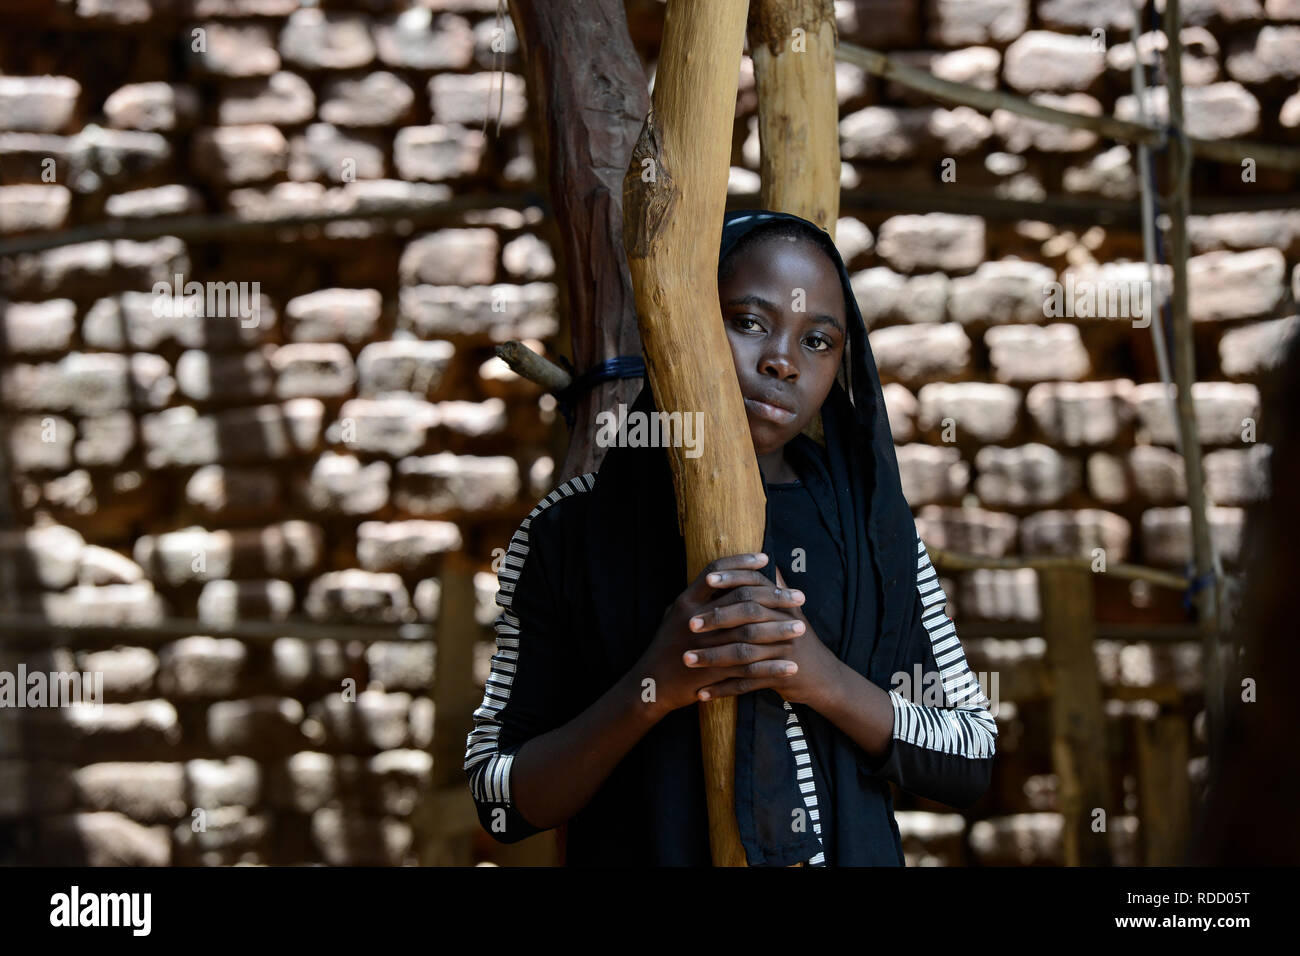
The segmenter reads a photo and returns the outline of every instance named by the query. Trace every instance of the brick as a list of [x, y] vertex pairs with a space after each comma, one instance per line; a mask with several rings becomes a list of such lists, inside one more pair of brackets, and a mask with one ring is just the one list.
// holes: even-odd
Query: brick
[[1013, 620], [1038, 621], [1041, 614], [1037, 572], [1031, 568], [1013, 569], [975, 569], [962, 577], [959, 594], [960, 605], [965, 616], [987, 620]]
[[263, 400], [269, 397], [273, 388], [275, 377], [265, 350], [243, 352], [213, 353], [201, 350], [187, 350], [177, 359], [176, 378], [182, 395], [194, 402], [238, 402]]
[[27, 131], [45, 133], [58, 133], [69, 127], [74, 117], [81, 90], [80, 84], [72, 77], [48, 76], [0, 76], [0, 130]]
[[1101, 548], [1108, 562], [1115, 563], [1127, 560], [1130, 538], [1130, 524], [1120, 515], [1098, 509], [1040, 511], [1024, 518], [1020, 524], [1021, 544], [1026, 554], [1082, 557], [1092, 559], [1094, 550]]
[[65, 472], [71, 467], [73, 444], [77, 436], [76, 428], [65, 418], [52, 414], [21, 416], [10, 414], [6, 437], [10, 466], [18, 473], [37, 471]]
[[446, 13], [437, 15], [427, 8], [417, 7], [375, 22], [374, 39], [380, 61], [389, 66], [417, 70], [461, 70], [471, 66], [474, 50], [474, 35], [466, 19]]
[[903, 276], [884, 266], [863, 270], [851, 276], [851, 285], [868, 329], [898, 322], [921, 323], [941, 323], [946, 319], [950, 280], [942, 272], [913, 276]]
[[316, 100], [311, 88], [305, 79], [293, 73], [282, 71], [267, 76], [236, 81], [223, 87], [217, 105], [217, 119], [220, 126], [235, 126], [269, 124], [278, 125], [294, 125], [309, 122], [315, 114]]
[[1264, 444], [1254, 444], [1244, 449], [1224, 449], [1208, 452], [1203, 459], [1207, 494], [1216, 504], [1225, 506], [1248, 505], [1267, 500], [1270, 494], [1271, 447]]
[[287, 333], [294, 342], [342, 342], [355, 345], [373, 338], [376, 334], [383, 304], [382, 295], [375, 289], [356, 289], [328, 288], [291, 299], [285, 306]]
[[388, 503], [391, 467], [387, 462], [377, 461], [363, 465], [356, 457], [325, 451], [313, 466], [310, 475], [297, 486], [297, 494], [307, 507], [318, 512], [349, 515], [368, 515], [382, 510]]
[[149, 697], [154, 694], [154, 681], [158, 668], [158, 658], [150, 649], [138, 647], [116, 647], [108, 650], [79, 653], [78, 666], [81, 672], [102, 673], [104, 699], [108, 701]]
[[389, 523], [370, 521], [361, 523], [357, 528], [357, 554], [359, 566], [368, 571], [389, 571], [402, 573], [433, 572], [437, 569], [437, 559], [446, 553], [460, 549], [463, 544], [459, 528], [450, 522], [409, 520]]
[[209, 705], [206, 718], [208, 740], [218, 752], [256, 756], [274, 754], [303, 748], [307, 742], [301, 727], [304, 716], [303, 706], [295, 699], [263, 696], [239, 700], [219, 701]]
[[1062, 174], [1062, 184], [1065, 192], [1095, 194], [1106, 198], [1126, 200], [1135, 198], [1140, 188], [1134, 167], [1132, 154], [1126, 145], [1118, 144], [1091, 157], [1081, 164], [1067, 167]]
[[965, 492], [969, 481], [970, 465], [961, 459], [960, 451], [952, 447], [938, 447], [921, 444], [906, 444], [896, 449], [901, 483], [907, 502], [914, 507], [925, 504], [958, 500]]
[[80, 533], [71, 528], [58, 525], [49, 525], [29, 529], [0, 531], [0, 568], [4, 578], [14, 580], [18, 585], [35, 586], [51, 590], [63, 590], [75, 581], [85, 543]]
[[169, 185], [165, 186], [134, 190], [109, 196], [105, 202], [105, 213], [109, 218], [136, 219], [178, 215], [202, 212], [204, 207], [203, 198], [197, 190], [185, 185]]
[[399, 576], [391, 573], [374, 573], [352, 568], [322, 575], [311, 582], [303, 608], [313, 620], [328, 621], [346, 620], [379, 623], [396, 623], [406, 619], [409, 603], [407, 591]]
[[925, 432], [946, 429], [945, 419], [950, 419], [954, 427], [954, 438], [958, 441], [972, 440], [982, 443], [1003, 441], [1013, 434], [1017, 427], [1021, 398], [1020, 391], [1006, 385], [979, 382], [931, 383], [919, 389], [917, 426]]
[[916, 514], [916, 523], [919, 535], [927, 546], [990, 557], [1004, 557], [1015, 545], [1018, 520], [1014, 515], [969, 507], [948, 507], [937, 505], [924, 505]]
[[523, 79], [516, 74], [506, 73], [498, 76], [488, 72], [469, 74], [438, 74], [429, 81], [428, 90], [434, 121], [440, 123], [454, 123], [466, 126], [481, 126], [488, 117], [495, 128], [500, 103], [500, 125], [503, 130], [521, 125], [526, 113], [527, 105]]
[[1186, 500], [1185, 466], [1182, 456], [1169, 449], [1150, 445], [1140, 445], [1129, 450], [1127, 462], [1136, 494], [1145, 501], [1155, 503], [1166, 503]]
[[388, 457], [399, 458], [419, 450], [426, 442], [429, 430], [440, 424], [440, 416], [435, 406], [418, 398], [391, 396], [377, 399], [352, 399], [342, 404], [338, 419], [327, 432], [328, 441], [345, 444], [348, 449]]
[[345, 132], [327, 123], [316, 123], [308, 126], [303, 134], [294, 137], [290, 145], [288, 172], [291, 178], [297, 180], [325, 179], [330, 182], [349, 182], [360, 179], [381, 179], [385, 174], [385, 145], [375, 134]]
[[[1219, 77], [1219, 45], [1213, 34], [1201, 27], [1184, 27], [1179, 35], [1183, 49], [1181, 66], [1184, 86], [1201, 86], [1217, 81]], [[1167, 47], [1167, 37], [1163, 31], [1152, 31], [1141, 34], [1137, 44], [1130, 42], [1111, 45], [1106, 54], [1108, 68], [1125, 76], [1130, 75], [1135, 58], [1140, 54], [1142, 63], [1149, 68], [1156, 68], [1162, 63]]]
[[398, 462], [394, 504], [401, 510], [417, 517], [439, 517], [459, 512], [481, 512], [503, 508], [514, 502], [521, 490], [518, 466], [514, 459], [503, 456], [493, 457], [460, 456], [445, 452], [435, 455], [404, 459]]
[[[1191, 562], [1193, 553], [1190, 509], [1185, 506], [1168, 508], [1150, 508], [1143, 512], [1141, 521], [1144, 561], [1155, 565], [1184, 567]], [[1210, 506], [1207, 510], [1211, 539], [1222, 560], [1229, 563], [1236, 563], [1240, 551], [1245, 519], [1245, 509]]]
[[1189, 311], [1194, 321], [1218, 321], [1257, 317], [1271, 312], [1285, 295], [1285, 258], [1278, 249], [1264, 248], [1241, 253], [1215, 251], [1192, 257], [1188, 261]]
[[1024, 93], [1039, 91], [1068, 92], [1088, 90], [1105, 71], [1105, 51], [1096, 47], [1091, 36], [1079, 36], [1033, 30], [1020, 35], [1006, 50], [1003, 65], [1003, 75], [1010, 86]]
[[278, 475], [261, 469], [239, 469], [213, 464], [197, 468], [185, 485], [185, 502], [208, 518], [221, 518], [275, 514], [280, 504], [280, 489]]
[[1062, 323], [1044, 326], [1008, 325], [991, 327], [985, 334], [985, 343], [988, 347], [990, 361], [999, 382], [1024, 383], [1055, 379], [1078, 379], [1088, 374], [1090, 367], [1089, 357], [1076, 326]]
[[311, 830], [314, 843], [327, 863], [337, 866], [361, 865], [366, 866], [386, 866], [401, 865], [409, 859], [413, 838], [411, 829], [408, 824], [390, 818], [368, 817], [346, 814], [343, 810], [326, 807], [312, 814]]
[[410, 739], [410, 717], [411, 695], [403, 692], [388, 693], [376, 690], [366, 690], [356, 695], [355, 701], [345, 699], [342, 694], [333, 693], [312, 704], [311, 712], [324, 726], [327, 740], [338, 749], [381, 751], [407, 746]]
[[356, 372], [351, 355], [343, 345], [324, 343], [294, 343], [278, 347], [270, 357], [270, 364], [276, 375], [275, 392], [280, 399], [291, 399], [309, 397], [333, 398], [350, 394], [356, 382]]
[[116, 812], [91, 812], [49, 817], [41, 822], [39, 841], [43, 860], [52, 863], [79, 866], [169, 866], [172, 861], [169, 831], [165, 825], [143, 826]]
[[970, 341], [960, 325], [951, 322], [939, 325], [915, 325], [887, 327], [869, 333], [871, 347], [881, 374], [909, 385], [919, 384], [929, 380], [964, 376], [970, 369]]
[[966, 154], [980, 147], [993, 133], [992, 122], [968, 107], [958, 107], [952, 110], [927, 106], [906, 108], [883, 106], [867, 106], [844, 117], [840, 124], [843, 159], [890, 162], [933, 154]]
[[72, 195], [66, 187], [59, 185], [15, 185], [11, 186], [0, 186], [0, 233], [18, 233], [61, 228], [66, 221]]
[[71, 346], [76, 326], [76, 306], [71, 299], [55, 299], [42, 302], [1, 304], [4, 348], [11, 355], [40, 355], [55, 352], [66, 352]]
[[432, 641], [378, 641], [370, 644], [365, 650], [371, 683], [380, 685], [384, 691], [398, 691], [429, 692], [432, 687], [434, 671], [435, 647]]
[[[1029, 118], [997, 108], [991, 118], [997, 135], [1011, 153], [1022, 153], [1032, 149], [1050, 153], [1079, 152], [1093, 148], [1097, 142], [1097, 135], [1089, 130], [1072, 128]], [[1071, 93], [1063, 95], [1040, 92], [1028, 96], [1032, 101], [1046, 107], [1088, 115], [1101, 115], [1103, 111], [1100, 102], [1085, 93]]]
[[403, 178], [438, 181], [459, 179], [477, 175], [482, 165], [486, 149], [486, 138], [481, 131], [452, 124], [407, 127], [398, 131], [394, 140], [394, 163], [398, 172]]
[[246, 126], [231, 126], [200, 130], [194, 135], [193, 162], [196, 169], [209, 180], [223, 185], [239, 185], [267, 180], [286, 169], [289, 147], [284, 137], [276, 127], [264, 124], [254, 124]]
[[264, 581], [210, 581], [205, 584], [198, 599], [197, 611], [200, 622], [214, 628], [228, 628], [243, 620], [268, 621], [280, 621], [288, 618], [295, 604], [293, 587], [286, 581], [268, 580]]
[[1016, 260], [999, 260], [981, 263], [973, 274], [954, 278], [949, 288], [949, 314], [952, 319], [965, 325], [1042, 321], [1044, 312], [1044, 285], [1057, 281], [1055, 271], [1041, 264]]
[[107, 585], [102, 587], [76, 586], [64, 592], [40, 595], [39, 608], [51, 624], [71, 626], [116, 626], [147, 627], [159, 625], [167, 615], [166, 607], [149, 582], [139, 582], [132, 584]]
[[294, 399], [279, 405], [267, 405], [236, 409], [211, 415], [201, 415], [192, 407], [182, 406], [143, 416], [140, 423], [147, 464], [152, 468], [211, 464], [223, 461], [233, 464], [274, 460], [313, 452], [318, 445], [324, 409], [317, 399]]
[[885, 221], [880, 228], [877, 246], [878, 254], [895, 269], [902, 272], [913, 272], [930, 270], [959, 271], [973, 269], [979, 265], [985, 253], [985, 232], [983, 219], [975, 216], [960, 216], [941, 213], [895, 216]]
[[524, 234], [508, 242], [502, 249], [502, 262], [505, 269], [513, 278], [524, 280], [544, 279], [552, 276], [555, 270], [555, 263], [549, 247], [541, 238], [531, 234]]
[[143, 570], [132, 560], [110, 549], [95, 545], [87, 545], [81, 552], [78, 569], [78, 581], [85, 585], [129, 584], [144, 580]]
[[1028, 23], [1028, 0], [926, 0], [930, 41], [942, 46], [962, 46], [985, 43], [1008, 43], [1024, 32]]
[[307, 69], [353, 69], [366, 66], [374, 60], [375, 50], [365, 18], [356, 14], [308, 8], [298, 9], [288, 17], [279, 36], [278, 46], [280, 54], [286, 61]]
[[1290, 343], [1300, 325], [1300, 318], [1292, 317], [1259, 322], [1226, 331], [1219, 342], [1220, 369], [1227, 378], [1260, 378], [1281, 366]]
[[1225, 63], [1228, 74], [1241, 83], [1261, 84], [1276, 80], [1293, 80], [1300, 76], [1300, 26], [1265, 25], [1252, 36], [1244, 37], [1231, 44]]
[[1113, 444], [1131, 418], [1132, 380], [1121, 379], [1095, 382], [1046, 382], [1033, 385], [1026, 394], [1026, 407], [1041, 432], [1053, 444], [1075, 447]]
[[73, 780], [80, 806], [90, 811], [115, 811], [139, 822], [151, 823], [179, 818], [186, 813], [183, 767], [180, 763], [161, 763], [104, 762], [82, 767], [73, 772]]
[[[1258, 388], [1253, 384], [1200, 381], [1192, 383], [1192, 395], [1199, 439], [1203, 445], [1234, 445], [1242, 442], [1247, 419], [1258, 422], [1260, 397]], [[1175, 424], [1171, 415], [1169, 397], [1174, 394], [1174, 389], [1158, 382], [1140, 384], [1134, 388], [1133, 402], [1137, 415], [1154, 444], [1175, 445]]]
[[917, 411], [917, 399], [906, 387], [897, 383], [890, 383], [882, 386], [891, 435], [895, 443], [901, 444], [912, 440], [916, 430], [914, 423]]
[[[1221, 82], [1199, 87], [1184, 88], [1185, 133], [1190, 137], [1213, 139], [1241, 137], [1255, 132], [1259, 127], [1260, 109], [1258, 100], [1236, 82]], [[1161, 86], [1148, 89], [1147, 115], [1149, 123], [1167, 123], [1168, 107], [1167, 89]], [[1126, 95], [1116, 99], [1115, 114], [1118, 118], [1133, 121], [1138, 119], [1136, 96]]]
[[1264, 210], [1253, 212], [1242, 212], [1188, 217], [1188, 234], [1193, 250], [1199, 252], [1216, 249], [1255, 250], [1270, 246], [1289, 251], [1300, 245], [1300, 210]]
[[160, 668], [158, 681], [160, 692], [170, 698], [219, 698], [235, 696], [247, 662], [247, 648], [238, 639], [192, 636], [163, 645], [159, 652]]
[[503, 342], [510, 339], [547, 339], [558, 333], [557, 288], [553, 283], [536, 282], [520, 285], [472, 286], [467, 287], [422, 285], [402, 288], [399, 299], [398, 325], [401, 330], [413, 332], [418, 338], [440, 338], [463, 339], [469, 342]]
[[403, 79], [391, 73], [378, 71], [357, 79], [345, 78], [332, 79], [325, 84], [319, 117], [326, 123], [350, 127], [389, 126], [399, 123], [407, 115], [414, 103], [414, 91]]
[[105, 101], [103, 109], [110, 126], [122, 129], [168, 132], [184, 128], [193, 122], [199, 111], [199, 99], [194, 89], [188, 86], [163, 82], [144, 82], [124, 85], [114, 92]]
[[269, 27], [260, 23], [226, 23], [219, 21], [208, 21], [193, 28], [202, 31], [203, 49], [195, 50], [193, 41], [186, 44], [187, 54], [198, 72], [225, 77], [266, 76], [277, 72], [281, 65], [280, 55], [276, 49]]
[[189, 581], [205, 581], [228, 578], [251, 578], [271, 576], [294, 577], [312, 572], [323, 559], [324, 537], [321, 527], [299, 520], [291, 520], [259, 528], [244, 528], [227, 531], [209, 531], [196, 527], [154, 535], [142, 535], [135, 540], [134, 558], [153, 578], [176, 586]]
[[445, 229], [421, 236], [408, 243], [399, 262], [399, 274], [403, 283], [445, 283], [488, 284], [495, 278], [498, 243], [496, 233], [489, 229]]
[[1076, 458], [1063, 455], [1049, 446], [1036, 442], [1012, 448], [986, 446], [977, 452], [974, 463], [976, 471], [975, 490], [983, 504], [994, 507], [1035, 508], [1057, 504], [1080, 487], [1082, 480], [1081, 462]]

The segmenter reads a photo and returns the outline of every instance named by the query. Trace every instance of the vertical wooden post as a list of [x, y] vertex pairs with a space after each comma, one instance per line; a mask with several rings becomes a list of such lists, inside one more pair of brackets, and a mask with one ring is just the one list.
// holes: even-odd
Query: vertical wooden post
[[1105, 832], [1092, 832], [1094, 810], [1105, 809], [1109, 825], [1106, 727], [1093, 643], [1094, 605], [1090, 570], [1068, 568], [1042, 568], [1038, 571], [1051, 693], [1052, 733], [1052, 757], [1064, 820], [1064, 861], [1067, 866], [1110, 864], [1108, 838]]
[[[717, 258], [725, 200], [738, 73], [744, 38], [747, 0], [669, 0], [651, 110], [633, 154], [624, 185], [624, 234], [649, 377], [661, 412], [704, 415], [700, 457], [687, 458], [679, 447], [668, 450], [675, 485], [679, 524], [685, 539], [688, 577], [693, 579], [707, 563], [723, 555], [760, 550], [764, 532], [765, 496], [718, 301]], [[714, 865], [743, 866], [746, 862], [734, 813], [735, 698], [726, 698], [699, 706]]]
[[[629, 35], [623, 0], [509, 0], [510, 11], [518, 33], [528, 81], [538, 168], [546, 170], [549, 197], [561, 243], [565, 301], [576, 369], [582, 372], [606, 358], [640, 352], [631, 283], [622, 247], [622, 178], [649, 102], [645, 73]], [[622, 402], [630, 405], [642, 385], [636, 378], [603, 382], [579, 399], [568, 451], [556, 474], [556, 482], [597, 469], [604, 452], [594, 442], [594, 413]]]
[[748, 34], [758, 99], [758, 125], [761, 149], [762, 207], [798, 215], [822, 227], [834, 238], [839, 206], [840, 182], [840, 158], [835, 69], [836, 26], [832, 0], [755, 0], [751, 5]]
[[1144, 863], [1149, 866], [1176, 866], [1182, 864], [1184, 851], [1191, 824], [1188, 772], [1188, 729], [1186, 719], [1177, 714], [1164, 714], [1152, 720], [1139, 719], [1137, 726], [1137, 749], [1139, 772], [1140, 833]]

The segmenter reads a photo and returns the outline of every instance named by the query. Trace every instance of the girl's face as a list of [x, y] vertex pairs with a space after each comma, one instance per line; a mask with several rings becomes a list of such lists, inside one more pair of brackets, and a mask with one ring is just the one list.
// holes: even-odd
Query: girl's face
[[802, 431], [819, 411], [835, 380], [844, 349], [846, 324], [844, 295], [836, 267], [819, 247], [807, 240], [774, 237], [760, 240], [738, 253], [729, 276], [719, 282], [720, 304], [756, 453], [761, 456], [776, 452]]

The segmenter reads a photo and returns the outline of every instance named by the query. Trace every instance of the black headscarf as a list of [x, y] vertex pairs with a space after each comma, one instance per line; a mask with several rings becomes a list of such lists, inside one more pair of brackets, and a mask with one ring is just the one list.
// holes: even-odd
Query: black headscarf
[[[877, 685], [888, 689], [890, 675], [922, 659], [922, 630], [916, 610], [917, 535], [912, 513], [904, 497], [878, 372], [845, 266], [829, 235], [814, 225], [790, 214], [738, 209], [725, 215], [718, 262], [751, 230], [784, 221], [799, 223], [835, 264], [843, 288], [848, 335], [841, 372], [821, 408], [825, 450], [807, 435], [796, 436], [785, 450], [814, 495], [834, 495], [850, 590], [844, 597], [845, 630], [838, 653], [842, 660]], [[588, 568], [602, 639], [615, 657], [610, 666], [631, 667], [651, 640], [667, 607], [687, 584], [684, 544], [678, 529], [670, 468], [663, 448], [614, 447], [609, 450], [595, 482], [588, 534]], [[823, 847], [811, 828], [792, 833], [791, 811], [804, 805], [796, 783], [796, 766], [786, 733], [788, 711], [775, 691], [763, 690], [738, 697], [736, 772], [736, 814], [749, 865], [788, 865], [813, 858]], [[834, 858], [839, 865], [901, 865], [887, 782], [859, 774], [859, 751], [840, 733], [830, 759], [834, 762]], [[696, 707], [686, 707], [669, 716], [647, 740], [643, 783], [648, 801], [660, 801], [665, 815], [682, 815], [679, 787], [700, 787], [683, 826], [697, 831], [703, 799]], [[648, 379], [631, 409], [650, 413], [658, 409]], [[859, 620], [853, 611], [859, 603], [879, 609], [873, 620]], [[762, 573], [775, 581], [775, 563], [770, 561]], [[773, 554], [770, 532], [765, 534], [763, 552]], [[875, 602], [862, 598], [865, 588], [877, 589]]]

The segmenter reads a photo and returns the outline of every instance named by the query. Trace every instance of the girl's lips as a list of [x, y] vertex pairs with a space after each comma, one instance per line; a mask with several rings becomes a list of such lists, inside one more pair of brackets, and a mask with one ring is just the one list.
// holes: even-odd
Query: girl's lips
[[744, 401], [746, 406], [753, 414], [762, 419], [778, 424], [787, 424], [797, 417], [795, 412], [746, 397]]

